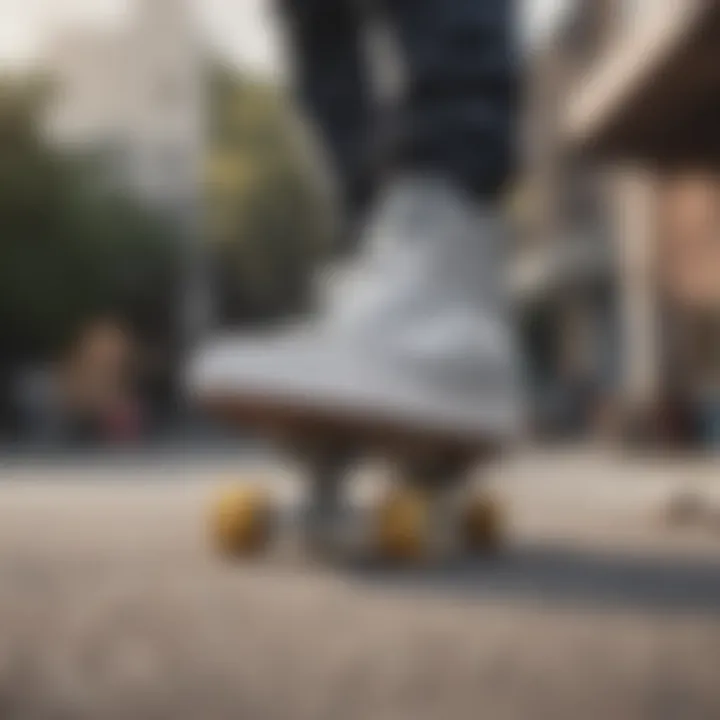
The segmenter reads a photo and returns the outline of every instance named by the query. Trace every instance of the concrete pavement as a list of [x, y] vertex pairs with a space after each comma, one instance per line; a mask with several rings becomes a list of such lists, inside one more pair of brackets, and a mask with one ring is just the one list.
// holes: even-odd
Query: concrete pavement
[[512, 512], [511, 541], [502, 557], [415, 570], [336, 570], [280, 560], [247, 565], [226, 564], [208, 552], [204, 521], [207, 498], [218, 478], [249, 473], [267, 479], [283, 502], [295, 503], [299, 489], [289, 473], [256, 461], [247, 470], [235, 460], [53, 468], [15, 465], [0, 472], [0, 718], [145, 719], [288, 718], [413, 718], [704, 718], [720, 717], [717, 670], [720, 659], [720, 532], [709, 526], [671, 529], [662, 522], [662, 509], [673, 490], [691, 485], [714, 503], [720, 485], [718, 466], [708, 461], [630, 460], [604, 452], [526, 454], [493, 470], [491, 478]]

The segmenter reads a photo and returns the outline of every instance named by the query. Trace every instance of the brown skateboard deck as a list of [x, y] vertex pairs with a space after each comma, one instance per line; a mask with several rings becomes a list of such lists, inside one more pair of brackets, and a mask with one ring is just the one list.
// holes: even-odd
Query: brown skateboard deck
[[[337, 522], [343, 486], [359, 461], [369, 457], [380, 458], [393, 468], [391, 488], [378, 503], [367, 524], [365, 548], [383, 559], [407, 561], [430, 557], [435, 535], [454, 536], [454, 547], [484, 552], [499, 546], [502, 526], [499, 504], [485, 492], [471, 492], [469, 479], [479, 465], [487, 464], [501, 452], [501, 443], [495, 439], [402, 424], [392, 419], [300, 403], [278, 402], [263, 396], [220, 395], [202, 398], [207, 411], [239, 428], [257, 432], [291, 453], [302, 467], [302, 476], [310, 491], [304, 534], [312, 547], [330, 555], [337, 543]], [[216, 547], [228, 556], [256, 556], [269, 548], [279, 533], [269, 489], [239, 485], [219, 497], [212, 506], [210, 525]], [[454, 507], [437, 523], [438, 508], [450, 505]], [[462, 502], [447, 503], [447, 498], [465, 493]], [[443, 533], [437, 533], [435, 525], [443, 525]]]

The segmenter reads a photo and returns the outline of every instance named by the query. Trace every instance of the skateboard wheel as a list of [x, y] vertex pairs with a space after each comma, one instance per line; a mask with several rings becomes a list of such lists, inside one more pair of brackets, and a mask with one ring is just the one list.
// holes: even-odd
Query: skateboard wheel
[[488, 495], [477, 495], [470, 498], [462, 516], [461, 529], [462, 536], [465, 547], [472, 552], [485, 552], [497, 549], [500, 544], [503, 532], [504, 519], [502, 509], [498, 500]]
[[272, 534], [272, 506], [271, 499], [265, 491], [256, 487], [246, 487], [240, 486], [224, 490], [212, 504], [210, 516], [210, 533], [215, 546], [223, 555], [234, 557], [246, 557], [260, 554], [268, 545]]
[[430, 534], [430, 508], [427, 498], [421, 493], [406, 489], [391, 491], [380, 503], [377, 509], [376, 538], [376, 550], [380, 559], [395, 562], [411, 562], [420, 560], [426, 556], [429, 548]]

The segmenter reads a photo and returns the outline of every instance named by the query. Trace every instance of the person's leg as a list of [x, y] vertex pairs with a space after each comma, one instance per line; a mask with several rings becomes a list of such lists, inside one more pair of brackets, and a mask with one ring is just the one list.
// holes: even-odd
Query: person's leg
[[[370, 523], [370, 544], [394, 559], [416, 557], [432, 546], [434, 536], [442, 548], [450, 534], [445, 498], [435, 498], [437, 511], [426, 512], [424, 498], [463, 480], [473, 454], [483, 457], [516, 437], [522, 425], [518, 356], [503, 285], [507, 228], [495, 199], [510, 176], [515, 96], [509, 0], [384, 0], [408, 59], [409, 82], [396, 164], [363, 213], [359, 252], [346, 273], [335, 272], [317, 319], [271, 336], [223, 339], [203, 350], [190, 371], [189, 385], [199, 398], [272, 435], [279, 427], [316, 456], [311, 463], [308, 526], [310, 540], [326, 549], [343, 543], [347, 523], [338, 500], [354, 453], [387, 456], [415, 491], [382, 501]], [[366, 157], [367, 98], [359, 45], [359, 26], [343, 0], [290, 0], [297, 64], [305, 96], [333, 151], [352, 202], [357, 202], [356, 173]], [[461, 539], [469, 547], [491, 549], [499, 538], [495, 504], [482, 497], [470, 500], [457, 517]]]
[[301, 102], [318, 131], [338, 181], [346, 212], [354, 216], [366, 203], [372, 186], [368, 157], [373, 112], [370, 85], [362, 50], [363, 17], [356, 0], [278, 0], [286, 32], [292, 71]]
[[[502, 443], [519, 429], [522, 420], [518, 352], [506, 289], [507, 224], [495, 199], [511, 176], [516, 96], [512, 32], [511, 0], [383, 0], [408, 57], [408, 86], [397, 166], [370, 205], [362, 235], [359, 256], [331, 287], [317, 320], [278, 337], [221, 341], [201, 355], [192, 370], [191, 384], [203, 397], [228, 397], [238, 413], [254, 417], [255, 404], [291, 409], [290, 416], [303, 422], [314, 414], [353, 432], [369, 418], [396, 426]], [[358, 133], [348, 131], [362, 114], [351, 112], [359, 85], [344, 86], [350, 76], [362, 77], [358, 48], [348, 41], [359, 28], [340, 11], [341, 0], [296, 0], [293, 21], [303, 43], [298, 59], [307, 95], [346, 167], [365, 150], [352, 145]], [[340, 43], [353, 48], [349, 68], [339, 72]]]
[[406, 63], [407, 87], [399, 113], [398, 142], [396, 161], [402, 169], [417, 170], [448, 178], [484, 197], [494, 197], [504, 189], [512, 173], [514, 162], [518, 97], [518, 57], [515, 34], [517, 25], [514, 21], [515, 0], [383, 0], [383, 5], [398, 39]]

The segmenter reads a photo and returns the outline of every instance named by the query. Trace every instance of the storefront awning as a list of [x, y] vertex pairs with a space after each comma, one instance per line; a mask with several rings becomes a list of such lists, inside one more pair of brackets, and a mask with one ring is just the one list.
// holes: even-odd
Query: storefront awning
[[720, 2], [716, 0], [684, 0], [680, 2], [658, 2], [648, 19], [623, 33], [606, 48], [602, 58], [596, 61], [570, 97], [564, 119], [566, 134], [571, 145], [598, 156], [609, 158], [643, 159], [661, 164], [687, 162], [720, 165], [720, 146], [717, 130], [720, 113], [717, 100], [720, 89]]

